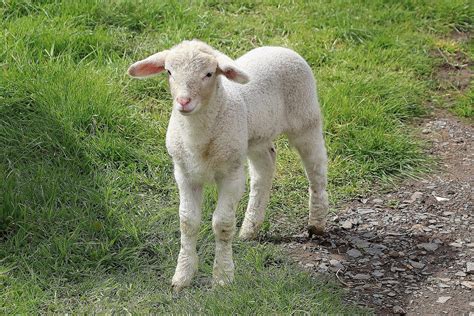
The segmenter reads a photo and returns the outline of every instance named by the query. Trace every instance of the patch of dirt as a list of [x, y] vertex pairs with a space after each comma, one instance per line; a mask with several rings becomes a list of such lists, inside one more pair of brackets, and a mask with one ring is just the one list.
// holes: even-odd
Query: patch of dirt
[[[404, 315], [447, 314], [457, 315], [474, 313], [474, 162], [474, 129], [472, 125], [455, 117], [443, 110], [433, 108], [430, 117], [418, 121], [420, 136], [429, 143], [428, 153], [440, 162], [440, 168], [421, 179], [409, 179], [390, 191], [354, 200], [344, 205], [331, 220], [326, 235], [309, 239], [306, 233], [283, 240], [282, 245], [297, 262], [316, 275], [329, 275], [337, 280], [348, 290], [347, 301], [374, 309], [377, 314], [400, 314]], [[458, 59], [450, 57], [439, 69], [437, 77], [442, 89], [464, 91], [469, 86], [472, 74], [468, 67], [464, 67], [465, 56], [460, 54]], [[442, 87], [443, 80], [450, 83]]]

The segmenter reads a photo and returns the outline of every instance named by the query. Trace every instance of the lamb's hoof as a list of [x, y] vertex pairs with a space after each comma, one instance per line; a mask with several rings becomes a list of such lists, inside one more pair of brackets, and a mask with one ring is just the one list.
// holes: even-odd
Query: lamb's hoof
[[255, 240], [258, 234], [258, 230], [257, 232], [252, 230], [247, 230], [241, 229], [239, 235], [239, 239], [246, 241]]
[[325, 228], [326, 227], [322, 226], [309, 225], [307, 228], [309, 236], [310, 239], [313, 235], [320, 236], [321, 236], [325, 234]]
[[213, 287], [226, 286], [232, 283], [233, 281], [233, 275], [225, 275], [227, 276], [218, 277], [214, 276], [213, 281], [212, 280]]
[[177, 293], [181, 291], [185, 288], [190, 286], [192, 279], [192, 278], [181, 276], [175, 274], [175, 276], [173, 276], [172, 283], [172, 287], [174, 292]]

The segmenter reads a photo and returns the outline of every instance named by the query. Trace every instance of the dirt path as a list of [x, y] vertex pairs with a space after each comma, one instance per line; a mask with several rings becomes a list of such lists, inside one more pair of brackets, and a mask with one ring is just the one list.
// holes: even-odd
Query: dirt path
[[[355, 200], [343, 206], [331, 220], [327, 236], [310, 239], [303, 235], [293, 237], [283, 245], [300, 264], [318, 275], [329, 275], [337, 279], [348, 290], [347, 301], [372, 308], [377, 314], [400, 314], [417, 315], [436, 314], [469, 315], [474, 312], [474, 207], [473, 203], [474, 175], [474, 129], [469, 122], [460, 120], [446, 111], [433, 108], [430, 117], [418, 122], [419, 135], [431, 145], [427, 152], [441, 162], [440, 169], [418, 180], [408, 180], [389, 192], [383, 192]], [[459, 90], [467, 89], [472, 73], [466, 67], [457, 69], [449, 63], [440, 66], [438, 77], [441, 87], [444, 81], [450, 81]]]

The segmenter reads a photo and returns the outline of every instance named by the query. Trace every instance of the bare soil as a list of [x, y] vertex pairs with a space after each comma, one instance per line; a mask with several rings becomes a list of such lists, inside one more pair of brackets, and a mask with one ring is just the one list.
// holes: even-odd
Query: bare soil
[[[425, 175], [420, 179], [408, 179], [389, 191], [373, 189], [370, 196], [360, 197], [340, 206], [330, 222], [327, 234], [321, 237], [308, 238], [307, 234], [296, 235], [283, 242], [283, 246], [298, 263], [318, 276], [336, 278], [347, 290], [346, 300], [373, 309], [376, 314], [424, 315], [429, 314], [472, 315], [474, 311], [474, 201], [473, 197], [474, 179], [474, 130], [472, 121], [464, 121], [443, 110], [428, 105], [429, 116], [414, 123], [420, 136], [428, 144], [427, 151], [439, 164], [437, 170]], [[472, 63], [460, 52], [452, 56], [445, 57], [445, 62], [441, 64], [435, 76], [439, 84], [439, 95], [446, 96], [445, 102], [450, 102], [450, 91], [464, 92], [469, 88], [472, 72], [469, 68]], [[460, 36], [461, 41], [467, 36]]]

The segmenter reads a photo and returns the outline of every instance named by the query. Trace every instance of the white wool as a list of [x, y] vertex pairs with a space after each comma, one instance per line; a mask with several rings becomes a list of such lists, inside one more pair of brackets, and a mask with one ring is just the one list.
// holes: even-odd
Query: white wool
[[[175, 176], [180, 194], [181, 249], [175, 274], [172, 282], [176, 290], [189, 285], [197, 268], [196, 242], [201, 218], [202, 188], [206, 182], [217, 183], [219, 193], [217, 205], [212, 222], [216, 238], [216, 250], [214, 268], [214, 283], [223, 284], [233, 281], [232, 239], [235, 233], [235, 210], [244, 190], [245, 180], [244, 165], [247, 157], [251, 182], [250, 199], [240, 233], [241, 238], [248, 239], [255, 238], [264, 219], [265, 208], [268, 202], [275, 165], [275, 150], [271, 142], [280, 134], [286, 134], [290, 142], [298, 151], [302, 159], [310, 185], [309, 233], [323, 233], [328, 207], [326, 188], [327, 176], [327, 158], [322, 132], [322, 120], [316, 90], [316, 84], [310, 67], [302, 57], [290, 49], [278, 47], [264, 47], [253, 49], [235, 61], [198, 40], [184, 42], [170, 49], [151, 56], [132, 65], [128, 73], [135, 77], [146, 77], [166, 70], [170, 72], [170, 86], [173, 99], [173, 107], [166, 139], [166, 145], [175, 167]], [[183, 98], [190, 101], [185, 106], [178, 102]]]

